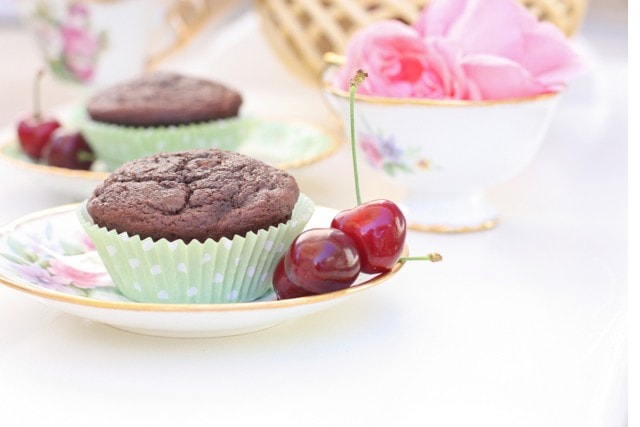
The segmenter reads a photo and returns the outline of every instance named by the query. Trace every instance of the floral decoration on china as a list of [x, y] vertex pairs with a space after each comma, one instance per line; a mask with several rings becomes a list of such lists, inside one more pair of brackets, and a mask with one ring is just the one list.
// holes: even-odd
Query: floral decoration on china
[[365, 130], [358, 132], [358, 144], [363, 153], [365, 158], [369, 165], [375, 168], [384, 170], [388, 175], [393, 176], [400, 172], [407, 173], [413, 173], [418, 170], [425, 171], [433, 169], [431, 161], [421, 156], [422, 147], [412, 147], [405, 149], [396, 142], [394, 135], [387, 135], [382, 131], [373, 131], [367, 123], [363, 122]]
[[99, 57], [107, 45], [107, 36], [105, 31], [94, 33], [91, 28], [91, 18], [89, 8], [85, 2], [80, 1], [70, 2], [64, 15], [60, 20], [55, 17], [46, 1], [40, 1], [33, 14], [33, 25], [45, 57], [52, 71], [57, 75], [64, 79], [76, 82], [88, 82], [92, 80]]
[[538, 21], [525, 6], [514, 0], [433, 0], [425, 7], [412, 26], [393, 20], [378, 21], [360, 30], [350, 39], [345, 53], [346, 61], [336, 75], [334, 85], [344, 90], [349, 90], [349, 80], [357, 69], [366, 70], [369, 76], [359, 89], [360, 94], [396, 98], [416, 98], [470, 100], [491, 100], [520, 98], [561, 91], [569, 80], [583, 72], [584, 64], [572, 44], [560, 30], [551, 23]]
[[35, 232], [19, 231], [8, 237], [0, 249], [0, 269], [34, 285], [57, 292], [88, 297], [99, 294], [105, 299], [120, 300], [126, 300], [113, 285], [110, 277], [104, 268], [98, 261], [94, 263], [90, 262], [89, 257], [95, 258], [95, 248], [87, 235], [78, 230], [78, 235], [59, 236], [55, 231], [55, 225], [50, 221], [43, 223], [42, 229]]

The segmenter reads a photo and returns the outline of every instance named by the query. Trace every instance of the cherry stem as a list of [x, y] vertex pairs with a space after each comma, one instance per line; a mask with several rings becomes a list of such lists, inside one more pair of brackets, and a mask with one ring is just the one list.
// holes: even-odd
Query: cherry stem
[[88, 151], [83, 150], [78, 152], [76, 156], [76, 160], [80, 162], [92, 162], [96, 160], [96, 155]]
[[431, 253], [424, 256], [402, 257], [399, 260], [399, 262], [414, 261], [423, 261], [438, 262], [442, 261], [443, 257], [438, 253]]
[[355, 121], [354, 104], [355, 94], [360, 84], [365, 80], [368, 74], [360, 69], [356, 71], [356, 75], [350, 80], [349, 102], [350, 122], [350, 133], [352, 157], [357, 205], [362, 203], [360, 188], [358, 168], [355, 137]]
[[44, 74], [44, 70], [40, 69], [37, 73], [34, 80], [33, 93], [33, 116], [36, 120], [40, 120], [41, 116], [40, 92], [40, 83], [41, 79]]

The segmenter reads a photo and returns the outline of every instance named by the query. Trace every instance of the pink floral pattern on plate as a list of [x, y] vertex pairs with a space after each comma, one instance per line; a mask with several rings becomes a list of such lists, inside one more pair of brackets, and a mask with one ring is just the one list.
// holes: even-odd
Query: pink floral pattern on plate
[[42, 50], [47, 62], [53, 73], [64, 79], [82, 83], [90, 82], [94, 76], [97, 62], [101, 53], [106, 48], [107, 40], [105, 31], [94, 33], [91, 29], [91, 19], [89, 7], [85, 2], [77, 1], [70, 3], [63, 17], [59, 20], [52, 12], [46, 1], [40, 1], [35, 9], [32, 20], [39, 44]]
[[99, 259], [93, 245], [86, 234], [79, 227], [71, 230], [60, 226], [56, 223], [56, 217], [20, 226], [0, 240], [0, 269], [21, 281], [46, 289], [63, 293], [103, 299], [126, 300], [117, 289]]

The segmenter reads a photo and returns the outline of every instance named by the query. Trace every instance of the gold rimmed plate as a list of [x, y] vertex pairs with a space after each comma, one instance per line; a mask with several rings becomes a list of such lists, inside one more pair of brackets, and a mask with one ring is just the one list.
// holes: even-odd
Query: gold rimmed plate
[[[86, 234], [77, 221], [75, 213], [76, 203], [36, 212], [21, 218], [0, 229], [0, 283], [38, 299], [63, 312], [141, 334], [170, 337], [216, 337], [243, 334], [261, 330], [326, 309], [374, 287], [393, 277], [403, 265], [399, 262], [390, 272], [374, 276], [364, 275], [350, 288], [326, 294], [287, 300], [277, 300], [272, 292], [253, 302], [221, 304], [163, 304], [134, 302], [123, 296], [113, 284]], [[318, 206], [306, 228], [327, 227], [337, 211]]]
[[[235, 151], [263, 161], [280, 169], [289, 170], [310, 165], [329, 157], [339, 148], [341, 141], [337, 136], [314, 125], [298, 120], [260, 118], [256, 117], [239, 118], [251, 125], [250, 131], [246, 133]], [[34, 161], [24, 154], [20, 147], [13, 130], [8, 129], [0, 133], [0, 161], [34, 178], [34, 182], [47, 187], [53, 191], [67, 195], [78, 201], [86, 198], [97, 185], [108, 176], [109, 170], [98, 161], [92, 171], [76, 170], [54, 167]]]

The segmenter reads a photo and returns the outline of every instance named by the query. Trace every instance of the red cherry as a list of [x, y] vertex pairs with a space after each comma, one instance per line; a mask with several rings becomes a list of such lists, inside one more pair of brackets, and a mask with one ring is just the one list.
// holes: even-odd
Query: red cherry
[[284, 258], [284, 268], [287, 278], [296, 285], [312, 293], [319, 294], [330, 292], [346, 288], [355, 282], [360, 272], [360, 262], [358, 252], [352, 239], [340, 230], [329, 228], [317, 228], [305, 231], [296, 238]]
[[81, 133], [77, 131], [73, 131], [61, 128], [54, 132], [43, 152], [43, 157], [49, 166], [53, 166], [71, 169], [81, 169], [86, 170], [90, 169], [94, 159], [93, 152], [86, 142]]
[[357, 246], [360, 258], [362, 272], [370, 274], [389, 271], [397, 262], [401, 256], [404, 248], [406, 236], [406, 220], [398, 206], [389, 200], [374, 200], [361, 204], [354, 208], [338, 213], [331, 223], [331, 227], [341, 230], [351, 238]]
[[313, 293], [296, 285], [288, 279], [285, 273], [284, 266], [284, 256], [278, 263], [273, 274], [273, 287], [278, 300], [295, 298], [313, 295]]
[[18, 122], [17, 133], [20, 145], [25, 153], [34, 160], [39, 160], [42, 155], [42, 151], [48, 142], [51, 135], [56, 129], [60, 127], [60, 123], [56, 119], [50, 118], [43, 118], [35, 117], [28, 117]]
[[24, 152], [30, 157], [35, 160], [39, 160], [42, 156], [42, 152], [54, 130], [60, 127], [60, 123], [55, 118], [45, 118], [41, 116], [39, 82], [44, 72], [41, 70], [35, 75], [33, 90], [33, 112], [31, 116], [18, 121], [17, 132], [19, 142]]

